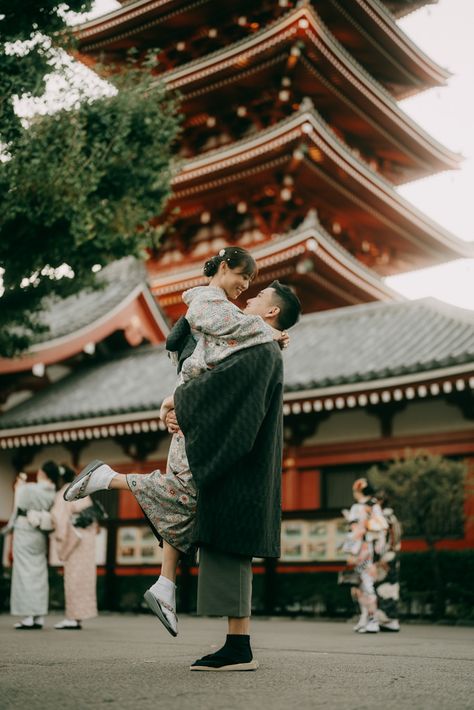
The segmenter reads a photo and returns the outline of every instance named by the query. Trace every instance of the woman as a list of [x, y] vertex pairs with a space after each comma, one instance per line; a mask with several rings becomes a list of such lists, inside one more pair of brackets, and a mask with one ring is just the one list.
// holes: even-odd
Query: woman
[[81, 621], [97, 616], [96, 581], [96, 536], [98, 529], [93, 501], [89, 496], [68, 504], [63, 497], [66, 488], [76, 475], [74, 470], [63, 464], [60, 468], [63, 486], [56, 495], [54, 504], [51, 510], [54, 526], [53, 538], [56, 544], [56, 552], [64, 568], [65, 618], [54, 626], [55, 630], [81, 630]]
[[[102, 462], [91, 462], [64, 494], [68, 500], [74, 500], [95, 490], [120, 489], [132, 491], [158, 537], [163, 540], [164, 558], [160, 578], [145, 594], [145, 599], [172, 636], [177, 636], [177, 622], [175, 600], [176, 571], [180, 555], [193, 552], [193, 530], [197, 493], [187, 459], [184, 438], [178, 431], [173, 437], [168, 456], [166, 474], [155, 471], [146, 476], [138, 474], [119, 474]], [[257, 271], [257, 265], [250, 253], [239, 247], [227, 247], [205, 262], [203, 272], [209, 279], [209, 285], [191, 289], [183, 294], [183, 300], [188, 307], [185, 319], [192, 338], [197, 341], [191, 355], [181, 364], [178, 384], [198, 376], [238, 350], [276, 340], [285, 348], [287, 335], [272, 328], [259, 316], [245, 314], [233, 303], [249, 286]], [[166, 409], [172, 407], [172, 397], [166, 399], [160, 415], [164, 420]], [[168, 349], [178, 353], [176, 361], [184, 346], [170, 347], [170, 336], [167, 342]], [[183, 337], [178, 340], [186, 340], [188, 332], [184, 329]]]
[[44, 618], [48, 611], [49, 586], [48, 581], [48, 533], [52, 530], [50, 511], [54, 501], [60, 477], [58, 465], [52, 461], [46, 461], [37, 472], [36, 483], [26, 483], [19, 477], [15, 486], [15, 503], [16, 507], [13, 526], [13, 567], [10, 604], [12, 615], [24, 617], [14, 625], [16, 630], [34, 630], [43, 628]]
[[383, 553], [387, 524], [379, 504], [374, 497], [374, 490], [365, 478], [359, 478], [354, 482], [352, 490], [355, 502], [349, 511], [342, 511], [350, 525], [350, 530], [342, 549], [349, 554], [348, 562], [354, 569], [358, 576], [359, 584], [351, 587], [351, 593], [354, 600], [360, 608], [360, 617], [353, 630], [359, 633], [377, 633], [380, 629], [376, 616], [377, 612], [377, 598], [375, 590], [376, 568], [375, 563]]

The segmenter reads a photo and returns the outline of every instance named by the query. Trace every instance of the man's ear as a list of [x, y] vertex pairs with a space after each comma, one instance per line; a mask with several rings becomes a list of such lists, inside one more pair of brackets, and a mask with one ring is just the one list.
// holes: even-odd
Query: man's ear
[[277, 318], [279, 315], [281, 310], [279, 306], [275, 305], [271, 306], [267, 312], [267, 313], [266, 317], [271, 318]]

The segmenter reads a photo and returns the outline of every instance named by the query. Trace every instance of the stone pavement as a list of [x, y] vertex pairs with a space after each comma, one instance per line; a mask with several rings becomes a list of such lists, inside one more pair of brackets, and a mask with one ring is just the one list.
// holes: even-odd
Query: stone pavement
[[254, 673], [191, 673], [188, 669], [190, 663], [222, 640], [225, 627], [223, 620], [186, 617], [180, 618], [180, 636], [173, 640], [152, 615], [102, 615], [77, 632], [54, 631], [51, 626], [61, 617], [49, 616], [45, 631], [19, 632], [12, 629], [13, 618], [0, 615], [0, 709], [11, 710], [64, 710], [111, 707], [117, 710], [298, 710], [323, 708], [331, 710], [462, 710], [474, 707], [474, 628], [406, 624], [400, 634], [356, 635], [348, 622], [255, 618], [253, 622], [253, 649], [262, 666]]

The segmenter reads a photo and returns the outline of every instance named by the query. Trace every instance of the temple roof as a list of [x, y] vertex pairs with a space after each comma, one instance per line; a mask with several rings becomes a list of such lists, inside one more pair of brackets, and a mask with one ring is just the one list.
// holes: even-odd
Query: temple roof
[[[377, 274], [354, 257], [335, 240], [322, 226], [314, 210], [310, 210], [301, 224], [295, 229], [283, 235], [277, 235], [251, 250], [260, 270], [248, 296], [270, 280], [278, 278], [297, 287], [298, 294], [306, 310], [320, 310], [327, 307], [335, 307], [375, 300], [404, 300], [400, 295], [388, 287]], [[162, 306], [176, 318], [183, 310], [181, 295], [182, 290], [208, 282], [202, 275], [203, 254], [201, 248], [205, 245], [201, 241], [198, 245], [199, 255], [187, 254], [183, 259], [185, 266], [167, 268], [158, 261], [156, 267], [150, 266], [150, 287]]]
[[172, 182], [173, 190], [170, 206], [178, 205], [183, 214], [199, 213], [231, 195], [254, 191], [257, 187], [275, 181], [275, 174], [291, 173], [295, 185], [294, 192], [306, 205], [306, 209], [313, 208], [331, 213], [356, 240], [368, 240], [398, 255], [390, 261], [386, 259], [370, 265], [380, 273], [387, 275], [444, 261], [450, 258], [473, 255], [472, 245], [459, 239], [433, 221], [396, 192], [392, 185], [356, 154], [351, 151], [314, 109], [310, 102], [303, 102], [300, 109], [289, 118], [252, 136], [184, 162]]
[[[400, 108], [389, 93], [344, 48], [331, 33], [311, 6], [304, 5], [285, 14], [269, 25], [236, 43], [213, 52], [164, 74], [162, 78], [170, 88], [178, 89], [183, 95], [183, 108], [193, 124], [193, 114], [214, 113], [214, 91], [245, 103], [244, 90], [249, 93], [256, 84], [265, 87], [275, 85], [274, 73], [278, 73], [291, 83], [291, 93], [310, 97], [333, 126], [341, 131], [349, 144], [356, 141], [362, 146], [366, 146], [381, 164], [381, 171], [387, 172], [392, 182], [399, 183], [441, 170], [456, 168], [461, 157], [437, 142]], [[238, 62], [240, 56], [245, 56], [245, 62]], [[390, 170], [392, 160], [395, 166]], [[229, 99], [225, 104], [229, 109]]]
[[387, 379], [428, 372], [468, 364], [474, 369], [474, 312], [450, 306], [431, 298], [395, 303], [372, 303], [306, 316], [293, 328], [291, 346], [286, 358], [286, 391], [294, 391]]
[[48, 299], [40, 316], [42, 323], [48, 326], [49, 330], [37, 336], [33, 345], [28, 352], [19, 357], [10, 359], [0, 359], [0, 373], [16, 372], [30, 369], [36, 363], [49, 364], [61, 361], [83, 350], [85, 346], [98, 342], [117, 330], [123, 330], [128, 341], [133, 345], [139, 344], [143, 339], [156, 343], [164, 341], [169, 330], [165, 317], [156, 304], [148, 288], [146, 270], [143, 264], [132, 257], [127, 257], [109, 265], [97, 274], [97, 280], [104, 286], [97, 290], [84, 291], [63, 299]]
[[430, 86], [444, 85], [451, 74], [448, 70], [441, 67], [422, 51], [397, 24], [393, 15], [380, 0], [353, 0], [349, 3], [339, 0], [325, 0], [319, 3], [313, 0], [334, 35], [340, 38], [346, 49], [398, 99], [412, 95]]
[[[132, 46], [143, 48], [158, 46], [164, 50], [178, 42], [189, 40], [194, 33], [199, 49], [204, 46], [202, 41], [207, 29], [229, 23], [236, 23], [239, 16], [249, 16], [249, 32], [253, 33], [252, 21], [262, 22], [257, 10], [264, 11], [244, 0], [221, 4], [206, 0], [195, 2], [183, 0], [134, 0], [108, 14], [91, 20], [74, 29], [81, 53], [93, 55], [105, 52], [121, 57]], [[358, 5], [349, 14], [343, 4], [332, 1], [337, 10], [336, 17], [349, 19], [349, 24], [342, 28], [340, 35], [354, 58], [362, 62], [367, 59], [371, 71], [385, 81], [387, 87], [399, 97], [430, 86], [443, 84], [449, 74], [423, 53], [396, 24], [384, 5], [376, 0], [353, 0]], [[275, 2], [272, 13], [272, 18], [285, 13], [287, 8]], [[312, 0], [312, 4], [318, 9], [328, 5], [328, 0]], [[179, 53], [173, 52], [173, 63], [180, 62]], [[264, 12], [264, 23], [269, 24], [268, 12]]]
[[[431, 299], [394, 303], [372, 303], [316, 314], [304, 315], [292, 330], [290, 347], [284, 352], [286, 411], [292, 413], [359, 406], [371, 403], [430, 396], [474, 388], [474, 313], [446, 305]], [[41, 442], [94, 438], [158, 429], [157, 418], [161, 402], [173, 389], [175, 378], [174, 369], [163, 346], [146, 346], [69, 376], [27, 401], [11, 409], [0, 418], [0, 438], [2, 447], [30, 445], [36, 441]]]
[[437, 4], [439, 0], [382, 0], [383, 3], [392, 14], [397, 18], [402, 17], [418, 9], [427, 5]]

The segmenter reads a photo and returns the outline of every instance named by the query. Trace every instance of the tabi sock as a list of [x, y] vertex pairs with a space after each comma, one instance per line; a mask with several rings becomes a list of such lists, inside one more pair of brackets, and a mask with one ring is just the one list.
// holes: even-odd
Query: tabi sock
[[176, 608], [176, 584], [162, 575], [160, 575], [157, 581], [150, 588], [150, 592], [157, 598], [162, 600], [168, 604], [174, 609]]
[[35, 618], [32, 616], [27, 616], [22, 619], [20, 623], [25, 626], [33, 626], [33, 625], [35, 622]]
[[244, 663], [248, 663], [253, 660], [253, 656], [250, 644], [250, 635], [244, 635], [228, 634], [224, 646], [216, 652], [205, 656], [199, 660], [206, 661], [206, 665], [210, 665], [217, 667], [228, 665]]

